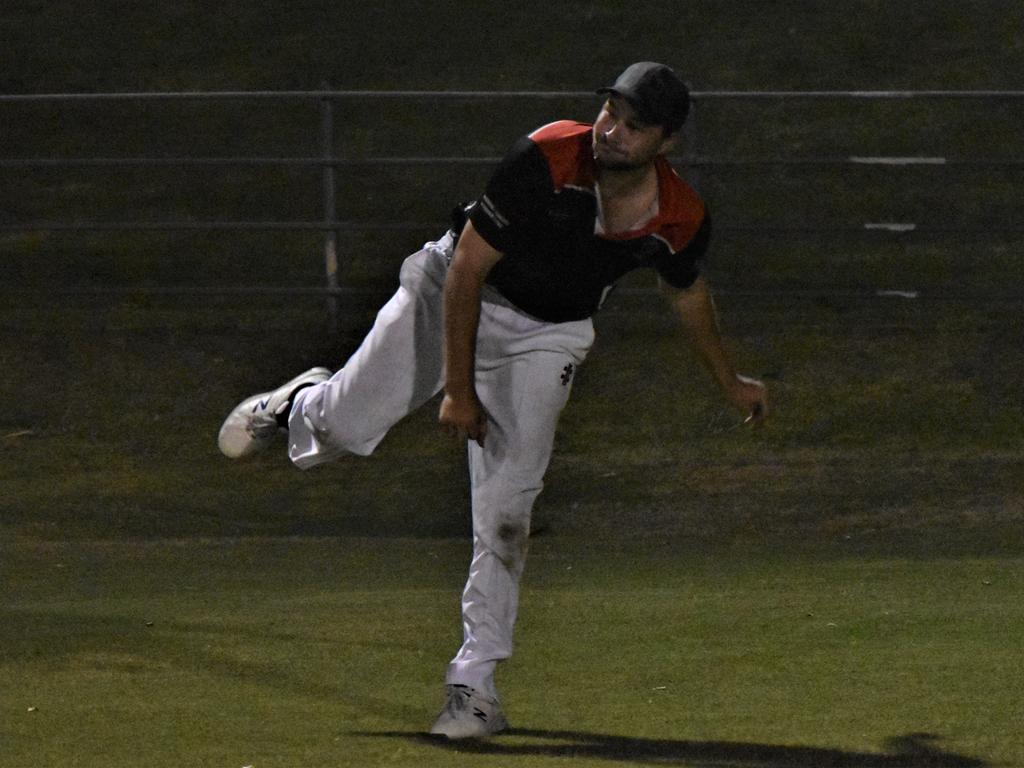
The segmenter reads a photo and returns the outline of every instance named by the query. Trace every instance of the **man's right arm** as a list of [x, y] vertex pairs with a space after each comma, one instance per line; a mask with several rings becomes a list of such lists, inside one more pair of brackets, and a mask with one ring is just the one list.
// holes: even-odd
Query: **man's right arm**
[[487, 429], [487, 416], [477, 396], [475, 385], [475, 352], [480, 313], [482, 286], [490, 271], [503, 255], [481, 237], [471, 222], [467, 222], [456, 247], [448, 272], [444, 288], [444, 347], [445, 379], [444, 394], [439, 413], [439, 423], [446, 432], [461, 439], [472, 439], [483, 445]]

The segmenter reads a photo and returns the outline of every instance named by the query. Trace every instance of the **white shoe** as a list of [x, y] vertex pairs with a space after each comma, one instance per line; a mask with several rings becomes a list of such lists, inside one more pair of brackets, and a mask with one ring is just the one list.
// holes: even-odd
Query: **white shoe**
[[317, 367], [305, 372], [274, 390], [251, 396], [234, 408], [222, 425], [218, 438], [218, 446], [224, 455], [233, 459], [247, 457], [267, 447], [281, 428], [278, 418], [290, 406], [291, 398], [296, 389], [305, 385], [316, 384], [329, 379], [332, 373], [326, 368]]
[[500, 702], [495, 698], [491, 698], [468, 686], [450, 683], [446, 688], [447, 703], [429, 732], [433, 735], [441, 735], [450, 739], [483, 738], [508, 729], [508, 723], [502, 711]]

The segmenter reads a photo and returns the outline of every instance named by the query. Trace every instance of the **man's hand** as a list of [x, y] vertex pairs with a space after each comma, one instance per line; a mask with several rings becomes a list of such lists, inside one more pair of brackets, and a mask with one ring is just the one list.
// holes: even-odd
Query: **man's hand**
[[487, 415], [480, 402], [475, 396], [456, 399], [446, 393], [441, 404], [439, 414], [439, 424], [446, 433], [461, 440], [474, 440], [483, 448], [488, 426]]
[[768, 415], [767, 391], [765, 385], [759, 381], [736, 373], [733, 380], [726, 388], [726, 397], [740, 412], [746, 414], [745, 423], [761, 423]]

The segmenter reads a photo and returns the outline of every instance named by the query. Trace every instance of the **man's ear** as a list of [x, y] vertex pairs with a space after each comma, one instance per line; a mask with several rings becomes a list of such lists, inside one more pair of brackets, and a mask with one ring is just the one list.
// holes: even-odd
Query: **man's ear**
[[678, 146], [680, 137], [681, 131], [675, 131], [667, 136], [663, 139], [659, 149], [659, 154], [666, 155]]

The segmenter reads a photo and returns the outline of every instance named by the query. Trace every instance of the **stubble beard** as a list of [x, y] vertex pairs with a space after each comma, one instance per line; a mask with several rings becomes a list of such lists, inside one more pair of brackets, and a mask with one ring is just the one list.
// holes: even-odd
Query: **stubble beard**
[[612, 173], [624, 173], [622, 174], [635, 173], [647, 169], [653, 162], [654, 158], [632, 159], [614, 159], [602, 158], [595, 149], [593, 154], [594, 160], [599, 172]]
[[630, 172], [639, 170], [645, 167], [650, 163], [647, 159], [642, 161], [627, 159], [610, 159], [607, 157], [602, 157], [599, 151], [599, 146], [595, 144], [592, 151], [594, 160], [599, 170], [611, 172]]

